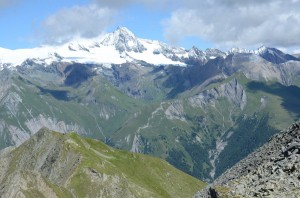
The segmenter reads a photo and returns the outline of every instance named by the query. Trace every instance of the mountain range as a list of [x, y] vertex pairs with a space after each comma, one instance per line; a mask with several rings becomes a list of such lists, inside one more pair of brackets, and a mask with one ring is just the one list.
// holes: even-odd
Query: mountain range
[[28, 60], [34, 61], [39, 64], [49, 65], [55, 62], [64, 62], [71, 63], [73, 62], [85, 64], [102, 64], [107, 67], [111, 64], [138, 63], [146, 63], [156, 65], [164, 65], [187, 66], [191, 65], [196, 62], [205, 63], [212, 59], [219, 57], [225, 58], [229, 55], [236, 54], [250, 54], [257, 55], [268, 61], [275, 63], [283, 63], [292, 60], [300, 60], [294, 56], [284, 53], [274, 48], [261, 47], [256, 50], [250, 50], [235, 48], [233, 48], [226, 53], [216, 49], [209, 49], [202, 51], [194, 47], [192, 49], [188, 50], [178, 47], [173, 47], [161, 42], [154, 40], [141, 39], [136, 37], [131, 31], [124, 27], [119, 27], [116, 31], [93, 39], [81, 39], [73, 40], [65, 44], [56, 46], [51, 46], [47, 45], [31, 49], [23, 49], [11, 50], [3, 48], [0, 48], [1, 59], [1, 67], [4, 68], [18, 66]]
[[298, 57], [273, 48], [263, 46], [256, 50], [232, 49], [226, 52], [216, 49], [199, 50], [195, 47], [188, 49], [170, 46], [162, 42], [138, 38], [126, 28], [120, 27], [112, 33], [100, 36], [94, 39], [81, 39], [57, 46], [46, 46], [30, 49], [11, 50], [0, 48], [0, 148], [21, 144], [35, 134], [40, 128], [44, 127], [63, 133], [74, 131], [86, 137], [101, 140], [113, 147], [139, 153], [147, 154], [162, 158], [181, 170], [202, 180], [212, 181], [254, 150], [268, 141], [270, 137], [300, 118], [300, 61]]

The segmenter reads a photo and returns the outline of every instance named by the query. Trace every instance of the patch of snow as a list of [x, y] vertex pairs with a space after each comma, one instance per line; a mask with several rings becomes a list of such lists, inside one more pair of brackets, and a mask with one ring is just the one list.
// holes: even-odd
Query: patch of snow
[[109, 63], [104, 63], [102, 66], [106, 68], [110, 68], [108, 69], [112, 68], [112, 65]]
[[142, 60], [148, 63], [156, 65], [169, 65], [186, 66], [186, 64], [179, 61], [174, 61], [168, 58], [161, 53], [158, 54], [154, 53], [152, 53], [158, 49], [161, 49], [161, 44], [160, 46], [159, 42], [151, 42], [148, 40], [144, 40], [140, 39], [141, 43], [148, 49], [141, 53], [129, 52], [128, 51], [128, 55], [137, 60]]
[[260, 47], [256, 50], [253, 51], [254, 54], [259, 55], [264, 53], [269, 49], [267, 47], [263, 46]]

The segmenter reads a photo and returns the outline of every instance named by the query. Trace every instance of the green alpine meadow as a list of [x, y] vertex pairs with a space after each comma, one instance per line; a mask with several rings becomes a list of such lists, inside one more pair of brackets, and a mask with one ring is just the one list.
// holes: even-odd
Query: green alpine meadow
[[132, 153], [112, 148], [97, 140], [81, 137], [75, 133], [62, 134], [43, 128], [17, 148], [10, 147], [1, 152], [1, 177], [0, 181], [1, 189], [1, 196], [6, 197], [116, 197], [188, 197], [193, 195], [200, 189], [204, 188], [206, 184], [178, 170], [168, 163], [163, 160], [141, 154]]

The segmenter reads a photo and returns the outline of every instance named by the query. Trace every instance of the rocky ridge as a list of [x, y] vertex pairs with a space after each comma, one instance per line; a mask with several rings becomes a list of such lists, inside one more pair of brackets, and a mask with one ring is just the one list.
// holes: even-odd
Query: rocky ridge
[[236, 79], [234, 79], [225, 84], [220, 85], [219, 87], [204, 91], [200, 93], [199, 94], [189, 98], [189, 102], [193, 105], [192, 106], [198, 107], [202, 107], [208, 104], [209, 103], [214, 103], [217, 98], [221, 97], [225, 97], [236, 106], [242, 109], [244, 108], [247, 102], [247, 98], [246, 93], [242, 86], [240, 85]]
[[142, 52], [146, 49], [141, 42], [137, 39], [135, 35], [126, 28], [124, 27], [118, 27], [118, 29], [112, 33], [106, 35], [101, 44], [105, 46], [115, 46], [115, 47], [118, 51], [123, 52], [128, 51], [128, 52], [132, 51], [141, 53]]
[[27, 141], [18, 147], [10, 147], [0, 151], [0, 196], [5, 197], [105, 197], [180, 197], [185, 197], [194, 193], [198, 188], [202, 188], [205, 184], [198, 180], [174, 168], [162, 160], [140, 154], [136, 154], [114, 149], [96, 140], [82, 138], [74, 133], [62, 134], [43, 128], [34, 135]]
[[215, 181], [211, 186], [198, 193], [195, 197], [207, 197], [211, 198], [216, 197], [300, 197], [299, 187], [300, 189], [300, 120], [290, 127], [275, 135], [265, 144], [247, 157], [228, 170], [218, 178]]

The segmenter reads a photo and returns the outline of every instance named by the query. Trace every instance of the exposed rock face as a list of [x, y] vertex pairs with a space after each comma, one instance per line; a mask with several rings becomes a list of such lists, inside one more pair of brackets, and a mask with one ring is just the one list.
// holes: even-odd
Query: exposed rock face
[[19, 104], [22, 103], [22, 99], [21, 98], [17, 93], [13, 92], [9, 92], [7, 96], [5, 98], [0, 104], [1, 106], [5, 106], [7, 110], [12, 116], [16, 117], [19, 110]]
[[207, 62], [206, 54], [205, 53], [194, 46], [193, 46], [191, 50], [189, 50], [188, 55], [191, 63], [195, 63], [199, 62], [203, 64]]
[[280, 75], [281, 75], [279, 68], [278, 70], [278, 65], [275, 65], [270, 62], [267, 61], [261, 57], [255, 54], [241, 53], [237, 53], [239, 54], [233, 54], [226, 57], [224, 65], [226, 65], [224, 69], [227, 75], [232, 75], [233, 73], [240, 72], [244, 73], [245, 76], [249, 79], [255, 80], [270, 81], [275, 80], [281, 82], [282, 80]]
[[287, 54], [286, 54], [279, 50], [275, 48], [272, 48], [262, 47], [259, 52], [259, 55], [266, 60], [273, 63], [278, 64], [287, 62], [292, 60], [296, 61], [300, 60], [294, 56]]
[[2, 71], [0, 75], [0, 81], [1, 85], [0, 88], [0, 101], [7, 95], [10, 88], [11, 88], [12, 84], [10, 81], [9, 73], [11, 72], [7, 71]]
[[[67, 180], [80, 162], [80, 155], [79, 155], [72, 151], [65, 153], [64, 151], [63, 144], [64, 138], [60, 137], [56, 137], [47, 130], [43, 129], [30, 139], [22, 148], [12, 150], [1, 157], [0, 164], [3, 167], [0, 172], [0, 184], [1, 188], [0, 193], [3, 197], [24, 197], [34, 191], [33, 187], [37, 187], [39, 189], [40, 193], [48, 197], [57, 197], [53, 190], [47, 185], [47, 180], [55, 184], [60, 185], [66, 184]], [[12, 171], [10, 173], [6, 171]]]
[[[72, 123], [68, 124], [63, 121], [60, 121], [55, 118], [47, 117], [43, 116], [45, 115], [40, 114], [40, 115], [36, 117], [32, 117], [32, 118], [25, 121], [26, 131], [19, 122], [17, 125], [9, 125], [11, 124], [5, 122], [4, 120], [0, 119], [0, 130], [1, 132], [5, 131], [9, 137], [10, 138], [6, 137], [5, 140], [12, 143], [14, 145], [18, 146], [30, 138], [30, 136], [36, 133], [40, 128], [45, 127], [46, 127], [52, 130], [58, 131], [62, 133], [65, 133], [71, 131], [78, 131], [79, 134], [86, 134], [86, 132], [82, 127], [75, 123]], [[17, 108], [16, 107], [18, 106], [7, 106], [7, 108], [10, 108], [15, 107], [9, 111], [13, 114], [15, 112], [17, 115], [18, 111], [16, 111], [12, 110]], [[18, 103], [13, 103], [16, 104]]]
[[79, 134], [84, 134], [86, 133], [84, 129], [80, 126], [77, 124], [66, 124], [66, 123], [62, 121], [58, 121], [57, 119], [49, 117], [46, 117], [40, 114], [38, 117], [34, 118], [31, 119], [25, 122], [26, 125], [29, 130], [30, 130], [31, 134], [33, 134], [41, 128], [44, 127], [48, 128], [52, 130], [61, 132], [62, 133], [66, 133], [70, 131], [78, 131]]
[[198, 193], [195, 197], [215, 197], [210, 194], [212, 188], [216, 191], [217, 197], [266, 197], [300, 197], [299, 187], [300, 189], [300, 120], [289, 128], [274, 136], [264, 145], [221, 175], [213, 184], [211, 187]]
[[238, 83], [236, 79], [231, 80], [231, 81], [216, 88], [205, 91], [197, 95], [192, 97], [189, 99], [190, 103], [194, 106], [203, 107], [209, 103], [213, 104], [216, 99], [220, 97], [225, 97], [231, 102], [237, 106], [242, 110], [245, 106], [247, 102], [247, 98], [246, 93], [242, 86]]
[[205, 50], [205, 54], [209, 57], [225, 57], [226, 55], [226, 53], [221, 51], [221, 50], [209, 48]]
[[143, 144], [143, 142], [142, 142], [140, 134], [138, 133], [139, 134], [135, 134], [134, 137], [131, 150], [129, 151], [136, 153], [140, 153], [140, 151], [141, 153], [140, 148]]
[[279, 65], [279, 69], [281, 72], [281, 76], [283, 84], [288, 85], [288, 86], [297, 84], [298, 78], [300, 74], [300, 71], [299, 62], [293, 61], [288, 61], [290, 62], [283, 63]]
[[130, 52], [131, 51], [138, 52], [142, 52], [147, 49], [138, 41], [138, 40], [133, 33], [128, 30], [128, 29], [123, 27], [119, 27], [116, 31], [107, 35], [101, 43], [102, 44], [106, 46], [110, 46], [114, 45], [117, 50], [121, 52], [125, 52], [126, 51]]
[[173, 120], [173, 119], [177, 119], [182, 121], [186, 121], [186, 119], [184, 117], [184, 109], [182, 103], [179, 101], [178, 101], [171, 103], [171, 104], [167, 109], [165, 112], [165, 114], [169, 120], [170, 119]]

